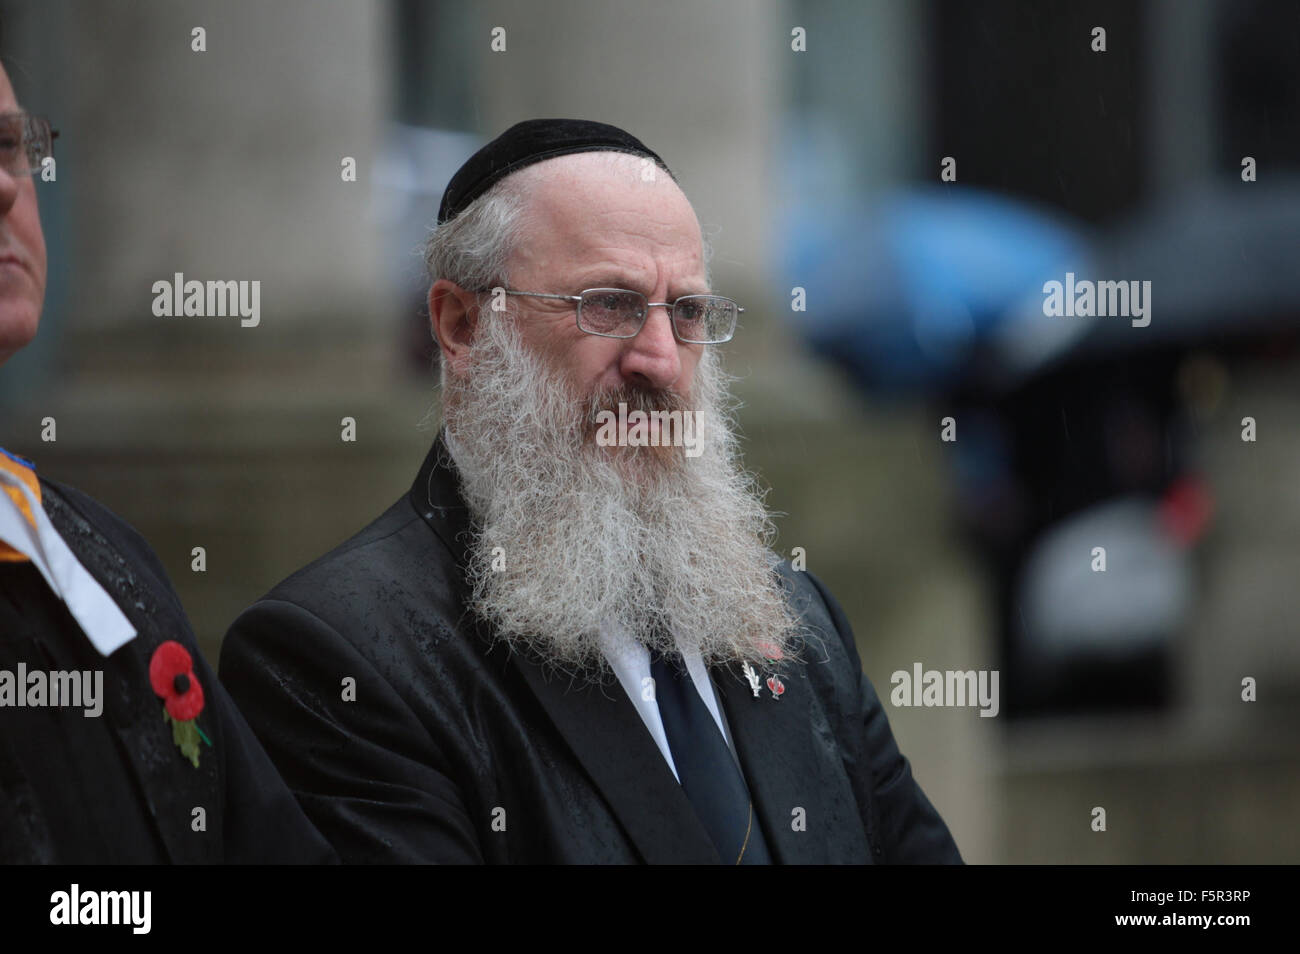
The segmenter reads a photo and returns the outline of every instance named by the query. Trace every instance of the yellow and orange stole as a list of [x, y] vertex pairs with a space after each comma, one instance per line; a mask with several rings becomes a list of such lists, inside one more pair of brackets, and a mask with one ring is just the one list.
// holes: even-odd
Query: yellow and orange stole
[[[0, 467], [16, 477], [30, 490], [37, 501], [41, 501], [41, 492], [38, 478], [33, 469], [23, 465], [4, 452], [0, 452]], [[2, 487], [16, 505], [27, 521], [35, 528], [35, 520], [27, 499], [18, 488], [5, 483]], [[28, 562], [28, 557], [0, 540], [0, 562]]]

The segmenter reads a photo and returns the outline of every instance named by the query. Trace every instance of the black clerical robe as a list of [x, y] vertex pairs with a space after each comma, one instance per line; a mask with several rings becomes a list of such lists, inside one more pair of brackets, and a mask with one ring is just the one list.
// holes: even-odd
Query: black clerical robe
[[[440, 435], [409, 492], [359, 534], [280, 584], [235, 621], [222, 647], [221, 676], [307, 813], [347, 862], [717, 863], [720, 859], [671, 770], [618, 682], [580, 686], [493, 642], [482, 623], [466, 612], [463, 568], [469, 516], [459, 493], [457, 476]], [[778, 863], [961, 863], [957, 847], [896, 745], [877, 693], [862, 674], [851, 631], [840, 608], [812, 575], [786, 568], [781, 576], [807, 629], [802, 663], [773, 666], [783, 689], [778, 698], [764, 683], [757, 698], [739, 668], [716, 667], [711, 671], [770, 851]]]
[[[102, 672], [102, 713], [86, 718], [85, 708], [0, 705], [0, 862], [77, 864], [282, 862], [308, 863], [338, 861], [336, 856], [302, 812], [200, 652], [181, 605], [153, 551], [131, 528], [83, 493], [42, 478], [42, 508], [78, 560], [114, 600], [137, 631], [136, 637], [104, 658], [96, 649], [32, 563], [0, 563], [0, 671], [18, 672]], [[211, 744], [201, 744], [197, 768], [178, 748], [148, 673], [154, 650], [168, 639], [180, 643], [189, 652], [206, 701], [196, 723]]]

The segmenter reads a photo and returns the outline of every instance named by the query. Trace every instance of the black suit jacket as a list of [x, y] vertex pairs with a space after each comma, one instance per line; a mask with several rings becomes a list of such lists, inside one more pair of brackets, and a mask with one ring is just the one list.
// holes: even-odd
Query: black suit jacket
[[[287, 579], [236, 619], [221, 653], [221, 675], [309, 816], [348, 862], [719, 863], [719, 857], [662, 755], [618, 682], [580, 686], [491, 641], [480, 621], [466, 613], [462, 571], [469, 517], [440, 434], [409, 493], [355, 537]], [[787, 690], [778, 701], [766, 690], [756, 700], [738, 669], [711, 670], [774, 861], [786, 863], [961, 862], [959, 853], [943, 821], [912, 777], [908, 761], [898, 750], [877, 694], [862, 674], [852, 634], [839, 606], [810, 574], [783, 569], [783, 577], [807, 627], [806, 664], [781, 669]], [[355, 701], [345, 701], [345, 680], [355, 680]]]
[[[86, 718], [81, 709], [0, 707], [0, 862], [99, 864], [170, 862], [329, 862], [338, 857], [306, 818], [200, 652], [182, 607], [152, 549], [127, 525], [85, 494], [42, 478], [42, 508], [80, 562], [105, 589], [137, 630], [137, 636], [105, 658], [93, 646], [32, 564], [0, 564], [0, 668], [15, 673], [20, 662], [29, 670], [103, 670], [103, 712], [98, 718]], [[198, 768], [181, 754], [163, 717], [163, 702], [152, 690], [148, 669], [155, 648], [168, 639], [187, 647], [206, 700], [196, 722], [213, 744], [201, 746]], [[204, 830], [196, 831], [194, 808], [203, 808]]]

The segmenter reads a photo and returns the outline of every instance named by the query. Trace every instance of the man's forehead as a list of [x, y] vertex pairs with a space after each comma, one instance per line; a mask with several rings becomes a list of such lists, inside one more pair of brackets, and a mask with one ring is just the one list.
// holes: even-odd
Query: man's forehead
[[517, 173], [519, 188], [528, 202], [540, 209], [563, 212], [584, 212], [597, 215], [622, 209], [647, 211], [656, 217], [693, 215], [690, 202], [674, 180], [646, 158], [621, 153], [596, 152], [559, 157], [539, 163]]
[[647, 177], [641, 157], [612, 153], [588, 153], [553, 159], [519, 173], [528, 211], [519, 249], [525, 259], [591, 277], [603, 271], [638, 276], [650, 267], [670, 267], [675, 276], [703, 276], [702, 241], [698, 221], [688, 199], [672, 179], [658, 170]]

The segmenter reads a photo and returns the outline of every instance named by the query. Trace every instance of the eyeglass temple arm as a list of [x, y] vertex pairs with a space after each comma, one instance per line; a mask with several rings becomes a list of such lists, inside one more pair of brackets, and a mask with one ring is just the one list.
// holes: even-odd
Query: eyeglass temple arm
[[503, 290], [506, 295], [514, 295], [555, 299], [573, 301], [581, 301], [581, 295], [564, 295], [545, 293], [537, 293], [521, 291]]

